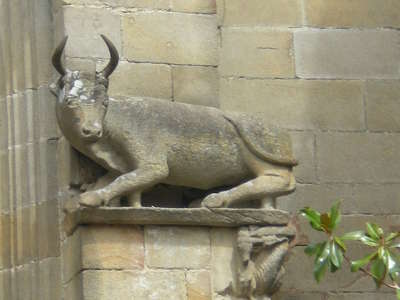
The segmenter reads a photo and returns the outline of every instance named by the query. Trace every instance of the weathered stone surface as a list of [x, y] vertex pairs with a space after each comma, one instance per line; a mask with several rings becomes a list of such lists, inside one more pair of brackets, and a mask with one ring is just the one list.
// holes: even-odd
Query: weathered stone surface
[[196, 208], [191, 209], [185, 208], [129, 208], [125, 207], [117, 208], [101, 207], [103, 208], [93, 209], [83, 208], [71, 213], [68, 213], [64, 221], [64, 228], [67, 232], [71, 233], [78, 224], [136, 224], [147, 225], [151, 224], [156, 225], [179, 225], [210, 226], [235, 227], [241, 225], [286, 225], [289, 221], [289, 214], [280, 210], [258, 209], [218, 209]]
[[187, 271], [186, 276], [187, 300], [208, 300], [212, 299], [210, 274], [209, 271]]
[[361, 28], [391, 27], [400, 28], [400, 3], [396, 0], [357, 0], [353, 1], [341, 0], [334, 1], [318, 0], [306, 0], [305, 4], [307, 25], [318, 27], [363, 27]]
[[209, 231], [207, 228], [195, 227], [192, 228], [188, 227], [164, 227], [150, 226], [145, 228], [145, 237], [146, 265], [153, 268], [185, 268], [194, 269], [205, 268], [209, 266], [211, 257], [210, 248], [210, 240]]
[[120, 21], [120, 16], [108, 10], [93, 8], [76, 8], [66, 6], [64, 9], [64, 21], [66, 34], [70, 37], [70, 41], [67, 45], [66, 50], [66, 55], [73, 57], [95, 57], [108, 58], [108, 50], [100, 36], [100, 34], [104, 34], [114, 43], [118, 50], [121, 50]]
[[168, 271], [149, 271], [145, 272], [133, 271], [83, 271], [84, 300], [104, 300], [125, 299], [146, 300], [150, 299], [157, 300], [173, 299], [180, 300], [186, 300], [185, 275], [183, 271], [178, 271], [170, 270]]
[[12, 293], [10, 286], [11, 288], [11, 270], [1, 270], [0, 273], [0, 300], [6, 300], [13, 299], [12, 296], [11, 291]]
[[62, 289], [61, 280], [61, 265], [60, 258], [50, 258], [39, 262], [39, 277], [40, 287], [38, 290], [39, 295], [39, 299], [48, 300], [61, 299], [61, 287]]
[[58, 227], [59, 221], [58, 206], [56, 201], [53, 200], [40, 203], [37, 207], [38, 233], [39, 257], [41, 259], [49, 257], [55, 257], [59, 256], [60, 252], [59, 225]]
[[353, 187], [353, 201], [348, 201], [345, 205], [344, 209], [349, 212], [355, 213], [376, 214], [378, 215], [383, 214], [400, 214], [400, 201], [399, 196], [400, 184], [358, 184]]
[[337, 294], [333, 293], [328, 295], [326, 299], [329, 300], [378, 300], [376, 299], [383, 300], [392, 300], [393, 298], [393, 293], [387, 292], [379, 292], [375, 293], [347, 293]]
[[363, 182], [378, 183], [399, 182], [400, 178], [400, 163], [398, 159], [398, 154], [400, 150], [400, 136], [395, 134], [338, 133], [322, 133], [317, 135], [317, 153], [319, 160], [318, 171], [323, 182]]
[[7, 103], [5, 99], [0, 99], [0, 136], [2, 137], [0, 140], [0, 151], [3, 151], [7, 149], [8, 145], [8, 126], [7, 107]]
[[235, 0], [224, 0], [220, 5], [224, 5], [224, 11], [223, 24], [226, 26], [231, 26], [242, 25], [251, 26], [264, 25], [277, 26], [275, 25], [292, 26], [301, 25], [302, 19], [301, 1], [297, 0], [251, 0], [247, 1]]
[[84, 299], [83, 297], [82, 274], [79, 274], [76, 276], [64, 286], [64, 295], [65, 299], [72, 300], [80, 300]]
[[11, 220], [10, 216], [6, 214], [2, 214], [1, 216], [0, 214], [0, 244], [2, 245], [0, 248], [0, 269], [6, 269], [11, 267], [12, 256], [11, 247], [11, 241], [12, 243], [11, 237], [12, 231], [11, 233], [12, 225], [10, 222]]
[[216, 11], [216, 0], [194, 0], [190, 1], [184, 0], [171, 0], [171, 10], [179, 12], [185, 12], [206, 13], [215, 13]]
[[65, 285], [68, 282], [81, 271], [82, 267], [81, 236], [81, 230], [79, 229], [74, 232], [74, 234], [66, 238], [63, 242], [61, 247], [63, 263], [63, 281]]
[[296, 75], [302, 78], [339, 78], [343, 79], [372, 78], [399, 78], [400, 74], [400, 52], [398, 48], [398, 43], [400, 35], [399, 31], [389, 30], [370, 30], [360, 31], [338, 30], [299, 30], [294, 33], [294, 44], [296, 60]]
[[304, 293], [298, 290], [294, 290], [296, 291], [288, 292], [279, 292], [275, 295], [274, 296], [274, 300], [320, 300], [325, 299], [326, 295], [325, 293], [317, 293], [313, 292], [311, 293]]
[[311, 182], [315, 182], [316, 178], [316, 163], [314, 155], [314, 151], [315, 137], [313, 133], [307, 132], [298, 132], [294, 131], [290, 133], [292, 139], [294, 155], [299, 162], [299, 165], [295, 167], [294, 172], [295, 177], [297, 182], [304, 183]]
[[218, 93], [218, 72], [216, 68], [212, 67], [182, 66], [176, 66], [172, 69], [174, 101], [186, 103], [217, 107], [219, 106]]
[[110, 97], [117, 96], [139, 96], [152, 97], [166, 99], [172, 99], [172, 93], [171, 67], [167, 65], [139, 63], [138, 64], [132, 63], [121, 62], [116, 70], [111, 77], [109, 93]]
[[233, 262], [235, 258], [235, 254], [237, 235], [237, 231], [233, 229], [216, 228], [211, 230], [211, 234], [212, 268], [212, 284], [214, 292], [221, 292], [228, 288], [232, 284], [234, 284], [236, 274], [235, 265]]
[[105, 4], [113, 7], [134, 8], [149, 8], [164, 9], [168, 9], [170, 5], [170, 0], [63, 0], [63, 2], [67, 4], [90, 5], [103, 5]]
[[400, 131], [400, 121], [398, 117], [400, 110], [400, 81], [396, 80], [389, 80], [387, 81], [368, 81], [366, 85], [366, 93], [367, 125], [369, 130], [376, 131]]
[[82, 265], [84, 269], [142, 269], [144, 266], [144, 243], [143, 230], [138, 227], [128, 226], [103, 226], [87, 226], [82, 228], [81, 234], [82, 256]]
[[217, 65], [218, 61], [217, 46], [217, 24], [214, 16], [167, 13], [160, 12], [154, 13], [140, 12], [124, 16], [122, 21], [124, 45], [124, 55], [131, 60], [145, 62], [158, 62], [180, 64], [211, 65]]
[[8, 152], [10, 151], [3, 151], [5, 152], [0, 151], [0, 209], [1, 213], [8, 213], [10, 210], [9, 187], [9, 182], [10, 180], [9, 175], [9, 171]]
[[220, 51], [220, 61], [219, 70], [221, 75], [228, 76], [232, 75], [250, 77], [269, 77], [292, 78], [295, 74], [293, 57], [292, 56], [292, 33], [283, 31], [277, 31], [261, 29], [254, 30], [253, 28], [241, 29], [222, 29], [222, 47]]
[[220, 104], [222, 110], [228, 110], [259, 114], [269, 123], [292, 129], [325, 129], [348, 130], [359, 130], [364, 128], [363, 98], [362, 83], [357, 81], [323, 81], [317, 80], [313, 81], [303, 80], [261, 80], [229, 79], [223, 78], [220, 82]]

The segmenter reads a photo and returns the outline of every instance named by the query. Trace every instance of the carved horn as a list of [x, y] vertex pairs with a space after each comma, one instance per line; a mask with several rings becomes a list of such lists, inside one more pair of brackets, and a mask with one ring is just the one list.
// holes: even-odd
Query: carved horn
[[64, 76], [66, 74], [66, 70], [62, 64], [62, 62], [61, 58], [67, 41], [68, 37], [67, 35], [60, 43], [55, 50], [52, 57], [52, 63], [54, 67], [58, 72], [61, 76]]
[[117, 66], [119, 61], [119, 55], [117, 50], [113, 43], [105, 36], [101, 34], [102, 39], [103, 39], [107, 46], [109, 50], [110, 54], [110, 61], [106, 67], [100, 72], [105, 78], [108, 78], [113, 72]]

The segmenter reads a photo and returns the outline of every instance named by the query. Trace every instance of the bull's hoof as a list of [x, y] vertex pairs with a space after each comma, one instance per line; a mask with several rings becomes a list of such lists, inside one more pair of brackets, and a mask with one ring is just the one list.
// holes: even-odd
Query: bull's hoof
[[90, 191], [91, 192], [86, 192], [80, 195], [79, 198], [79, 204], [83, 206], [90, 207], [98, 207], [104, 205], [104, 201], [100, 196], [100, 194], [96, 192]]
[[204, 199], [201, 204], [203, 207], [214, 208], [220, 208], [229, 206], [227, 204], [226, 198], [225, 200], [221, 195], [217, 193], [213, 193], [204, 198]]

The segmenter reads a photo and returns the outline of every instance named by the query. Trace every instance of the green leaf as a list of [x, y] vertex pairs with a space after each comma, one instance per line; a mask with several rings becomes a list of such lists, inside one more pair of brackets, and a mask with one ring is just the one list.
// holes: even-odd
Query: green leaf
[[340, 222], [341, 218], [340, 207], [341, 203], [342, 202], [338, 201], [331, 207], [330, 214], [330, 221], [329, 228], [332, 230], [334, 230]]
[[386, 273], [386, 267], [383, 260], [379, 258], [374, 260], [373, 261], [371, 265], [371, 270], [370, 270], [378, 287], [380, 287], [385, 277]]
[[313, 273], [316, 280], [319, 283], [325, 273], [326, 270], [329, 264], [330, 248], [330, 243], [325, 242], [323, 249], [320, 254], [315, 261], [314, 269]]
[[322, 227], [321, 226], [321, 217], [319, 212], [308, 207], [306, 207], [301, 210], [302, 215], [306, 217], [309, 220], [311, 227], [318, 231], [323, 231]]
[[390, 233], [385, 239], [385, 240], [387, 243], [390, 242], [395, 239], [399, 237], [400, 236], [400, 232], [396, 232], [398, 233]]
[[380, 239], [380, 235], [377, 229], [379, 228], [380, 229], [376, 224], [372, 224], [368, 222], [366, 224], [367, 232], [370, 238], [374, 240], [374, 241], [378, 241]]
[[360, 240], [363, 244], [374, 247], [379, 246], [379, 243], [375, 240], [367, 236], [363, 236]]
[[340, 238], [343, 240], [359, 240], [366, 235], [364, 231], [354, 231], [345, 234]]
[[377, 251], [375, 251], [375, 252], [369, 255], [368, 255], [361, 259], [356, 261], [352, 261], [351, 264], [351, 270], [352, 272], [356, 272], [361, 268], [368, 264], [377, 254]]
[[343, 251], [347, 251], [347, 248], [343, 240], [340, 238], [336, 236], [335, 235], [334, 239], [337, 244], [341, 247]]
[[307, 255], [312, 256], [316, 254], [321, 251], [321, 249], [324, 245], [324, 243], [319, 243], [315, 244], [311, 244], [307, 246], [304, 250], [304, 251]]
[[340, 247], [333, 241], [332, 243], [331, 241], [330, 259], [332, 264], [338, 268], [339, 268], [342, 266], [343, 258], [343, 253]]
[[400, 300], [400, 289], [397, 289], [396, 291], [397, 299]]

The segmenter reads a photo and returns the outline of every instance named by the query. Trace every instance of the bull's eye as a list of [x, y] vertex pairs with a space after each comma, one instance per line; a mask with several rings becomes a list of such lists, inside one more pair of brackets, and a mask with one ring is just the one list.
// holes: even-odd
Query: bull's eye
[[107, 108], [109, 103], [108, 99], [104, 99], [102, 105], [103, 103], [103, 106]]

